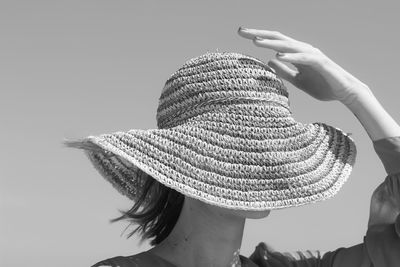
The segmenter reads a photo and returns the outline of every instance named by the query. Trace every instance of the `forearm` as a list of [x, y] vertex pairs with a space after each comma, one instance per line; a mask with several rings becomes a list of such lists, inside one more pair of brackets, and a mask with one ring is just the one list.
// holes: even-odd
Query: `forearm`
[[358, 119], [372, 140], [373, 141], [380, 139], [389, 137], [400, 136], [400, 127], [398, 123], [393, 119], [383, 107], [373, 94], [371, 90], [363, 88], [351, 104], [345, 104], [350, 110]]

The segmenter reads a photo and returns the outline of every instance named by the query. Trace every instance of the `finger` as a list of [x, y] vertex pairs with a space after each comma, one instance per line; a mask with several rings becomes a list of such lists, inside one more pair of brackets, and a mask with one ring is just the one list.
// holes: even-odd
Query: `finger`
[[261, 30], [255, 29], [251, 29], [240, 27], [239, 28], [238, 33], [243, 37], [250, 39], [252, 39], [256, 37], [256, 36], [261, 37], [266, 39], [279, 40], [295, 40], [277, 31]]
[[298, 73], [299, 72], [292, 69], [288, 66], [282, 62], [279, 61], [275, 59], [273, 59], [268, 62], [268, 66], [269, 66], [274, 69], [277, 75], [288, 81], [293, 84], [295, 78]]
[[317, 54], [303, 53], [278, 53], [276, 56], [278, 60], [282, 61], [296, 64], [309, 65], [314, 65], [322, 63], [322, 59]]
[[296, 44], [289, 41], [283, 40], [277, 40], [261, 39], [257, 37], [256, 38], [252, 40], [256, 46], [268, 48], [272, 49], [278, 52], [299, 52], [300, 47], [296, 47], [298, 46]]

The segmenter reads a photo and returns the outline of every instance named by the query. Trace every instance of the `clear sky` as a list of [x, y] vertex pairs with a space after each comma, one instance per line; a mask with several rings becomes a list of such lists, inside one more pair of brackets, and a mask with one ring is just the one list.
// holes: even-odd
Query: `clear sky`
[[[0, 0], [0, 137], [1, 143], [0, 164], [0, 266], [89, 266], [102, 259], [113, 256], [135, 254], [150, 247], [146, 242], [140, 246], [137, 236], [126, 240], [125, 222], [110, 224], [108, 220], [119, 215], [118, 209], [128, 209], [132, 204], [98, 174], [82, 151], [61, 147], [62, 138], [74, 138], [135, 128], [143, 129], [156, 128], [156, 111], [160, 93], [166, 79], [187, 60], [209, 51], [235, 51], [252, 55], [266, 61], [274, 56], [273, 52], [255, 46], [237, 35], [238, 26], [275, 30], [318, 47], [339, 64], [368, 85], [393, 117], [400, 122], [398, 70], [400, 40], [398, 30], [400, 22], [398, 1], [310, 1], [247, 1], [231, 0], [209, 1], [81, 1], [70, 0], [58, 1], [12, 1]], [[269, 217], [259, 220], [249, 220], [246, 225], [241, 253], [247, 257], [261, 240], [278, 250], [316, 249], [327, 250], [354, 245], [361, 242], [366, 231], [371, 193], [385, 177], [384, 169], [375, 153], [367, 134], [352, 113], [339, 103], [317, 101], [287, 83], [290, 95], [291, 107], [295, 118], [302, 123], [321, 121], [333, 125], [353, 134], [358, 151], [356, 164], [349, 180], [335, 198], [315, 204], [271, 212]]]

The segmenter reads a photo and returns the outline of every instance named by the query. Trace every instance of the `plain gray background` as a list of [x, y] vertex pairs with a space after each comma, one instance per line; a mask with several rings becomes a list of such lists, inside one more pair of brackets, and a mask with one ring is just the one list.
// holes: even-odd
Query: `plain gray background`
[[[398, 66], [400, 41], [398, 30], [400, 23], [397, 1], [191, 1], [66, 1], [2, 1], [0, 5], [0, 117], [1, 121], [0, 198], [1, 203], [0, 266], [89, 266], [102, 259], [113, 256], [134, 254], [149, 248], [146, 242], [140, 247], [138, 237], [127, 239], [121, 235], [127, 224], [123, 223], [109, 224], [108, 220], [119, 215], [118, 209], [128, 209], [133, 203], [117, 193], [96, 171], [81, 151], [61, 147], [62, 138], [74, 138], [135, 128], [147, 129], [156, 127], [156, 110], [160, 93], [166, 79], [187, 60], [209, 51], [235, 51], [252, 55], [266, 61], [274, 56], [275, 52], [254, 46], [251, 41], [239, 37], [236, 32], [239, 26], [275, 30], [318, 47], [339, 64], [372, 88], [377, 97], [395, 119], [400, 121], [399, 106]], [[354, 245], [361, 242], [366, 231], [371, 193], [385, 177], [384, 169], [374, 151], [370, 140], [353, 114], [339, 103], [317, 101], [287, 83], [290, 94], [291, 107], [295, 118], [303, 123], [320, 121], [333, 125], [353, 134], [358, 150], [357, 162], [349, 180], [335, 198], [315, 204], [272, 212], [266, 219], [247, 221], [241, 253], [247, 257], [261, 240], [278, 250], [315, 249], [328, 250]]]

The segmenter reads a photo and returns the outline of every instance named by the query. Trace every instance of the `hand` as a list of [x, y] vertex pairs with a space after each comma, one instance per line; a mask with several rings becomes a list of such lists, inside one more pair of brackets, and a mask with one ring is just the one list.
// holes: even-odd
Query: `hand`
[[[339, 66], [318, 49], [309, 44], [294, 39], [275, 31], [251, 29], [247, 29], [240, 27], [238, 31], [239, 35], [245, 38], [253, 40], [254, 44], [258, 46], [272, 49], [278, 52], [276, 55], [277, 59], [269, 60], [268, 65], [274, 69], [277, 75], [288, 81], [298, 88], [319, 100], [326, 101], [336, 100], [341, 102], [346, 105], [350, 105], [360, 94], [366, 93], [370, 93], [368, 86], [363, 83]], [[288, 62], [295, 66], [295, 71], [282, 62]]]

